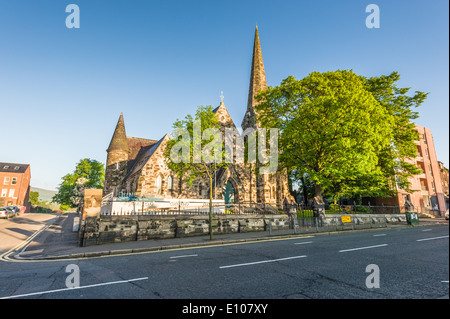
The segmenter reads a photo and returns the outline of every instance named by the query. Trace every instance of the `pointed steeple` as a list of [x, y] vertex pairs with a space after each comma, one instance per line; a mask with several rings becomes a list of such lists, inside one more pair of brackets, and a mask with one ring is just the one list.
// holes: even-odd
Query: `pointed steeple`
[[107, 150], [107, 152], [113, 151], [117, 151], [118, 150], [128, 152], [129, 149], [126, 134], [123, 113], [121, 113], [118, 121], [112, 138], [109, 146]]
[[248, 101], [248, 107], [251, 107], [257, 104], [256, 100], [254, 98], [255, 94], [256, 96], [260, 90], [267, 90], [267, 85], [263, 60], [258, 30], [258, 28], [256, 25], [255, 33], [252, 62], [249, 92]]
[[267, 89], [267, 85], [265, 72], [260, 42], [258, 28], [256, 25], [255, 32], [252, 61], [250, 80], [248, 99], [247, 110], [242, 123], [242, 128], [253, 127], [255, 126], [255, 113], [253, 107], [258, 104], [255, 98], [259, 91]]

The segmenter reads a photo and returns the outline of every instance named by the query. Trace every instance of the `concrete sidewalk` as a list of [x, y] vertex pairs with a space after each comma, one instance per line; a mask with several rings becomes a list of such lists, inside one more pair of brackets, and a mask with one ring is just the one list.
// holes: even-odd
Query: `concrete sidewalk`
[[[189, 237], [116, 243], [83, 247], [78, 247], [78, 233], [73, 231], [73, 222], [77, 214], [73, 213], [55, 215], [55, 218], [51, 219], [49, 223], [30, 237], [25, 245], [16, 251], [11, 252], [8, 257], [11, 259], [24, 260], [40, 260], [86, 258], [90, 257], [121, 254], [138, 253], [150, 251], [166, 250], [213, 245], [227, 244], [286, 238], [294, 238], [336, 233], [342, 233], [342, 231], [334, 231], [316, 232], [316, 227], [305, 228], [297, 229], [295, 234], [293, 229], [283, 230], [275, 230], [270, 233], [268, 231], [225, 234], [214, 234], [213, 241], [210, 240], [209, 235]], [[443, 219], [420, 219], [420, 226], [425, 226], [439, 223], [448, 224], [448, 222]], [[385, 229], [387, 227], [377, 227], [375, 228], [356, 229], [352, 231], [365, 231]], [[407, 225], [398, 225], [390, 224], [387, 228], [408, 227], [412, 227]]]

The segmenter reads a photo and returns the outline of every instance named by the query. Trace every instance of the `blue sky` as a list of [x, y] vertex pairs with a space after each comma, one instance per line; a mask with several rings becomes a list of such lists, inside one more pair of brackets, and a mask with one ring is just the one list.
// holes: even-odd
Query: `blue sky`
[[[222, 90], [225, 104], [236, 124], [240, 126], [246, 108], [254, 30], [258, 24], [268, 85], [275, 86], [290, 74], [300, 79], [312, 72], [348, 69], [365, 76], [377, 76], [397, 71], [401, 74], [400, 86], [431, 93], [419, 110], [420, 118], [415, 122], [432, 130], [438, 158], [449, 167], [449, 18], [448, 0], [417, 1], [395, 0], [341, 0], [294, 1], [236, 0], [221, 1], [205, 0], [164, 1], [118, 0], [111, 1], [97, 0], [0, 0], [0, 117], [3, 129], [0, 145], [0, 161], [31, 164], [32, 186], [55, 190], [64, 175], [72, 171], [79, 160], [86, 157], [106, 163], [106, 151], [119, 115], [123, 112], [128, 136], [157, 139], [169, 132], [174, 121], [194, 112], [199, 105], [219, 105]], [[65, 24], [67, 4], [76, 3], [80, 9], [80, 29], [68, 29]], [[367, 14], [364, 9], [372, 2], [380, 7], [380, 29], [368, 29], [365, 24]]]

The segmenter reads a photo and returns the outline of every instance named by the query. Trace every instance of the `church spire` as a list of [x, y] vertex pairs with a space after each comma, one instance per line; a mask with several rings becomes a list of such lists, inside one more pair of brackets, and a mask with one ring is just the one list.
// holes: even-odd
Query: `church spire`
[[257, 104], [256, 100], [255, 100], [254, 96], [257, 95], [260, 90], [267, 90], [267, 85], [263, 60], [258, 30], [258, 28], [256, 25], [255, 32], [252, 61], [250, 83], [248, 101], [248, 107], [251, 107]]
[[255, 98], [259, 91], [267, 89], [267, 85], [265, 72], [258, 30], [258, 28], [256, 25], [255, 32], [252, 61], [250, 80], [248, 99], [247, 110], [246, 114], [242, 123], [242, 127], [244, 130], [249, 127], [255, 127], [255, 115], [253, 107], [258, 104]]
[[114, 151], [119, 151], [117, 150], [128, 152], [128, 144], [125, 130], [125, 126], [124, 122], [123, 113], [121, 113], [118, 121], [112, 138], [109, 146], [107, 150], [107, 152]]

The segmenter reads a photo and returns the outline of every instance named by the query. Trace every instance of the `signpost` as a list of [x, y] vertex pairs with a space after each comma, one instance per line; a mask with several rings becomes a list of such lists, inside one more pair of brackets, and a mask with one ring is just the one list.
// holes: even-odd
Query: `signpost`
[[341, 216], [341, 219], [343, 223], [350, 223], [351, 221], [351, 216]]

